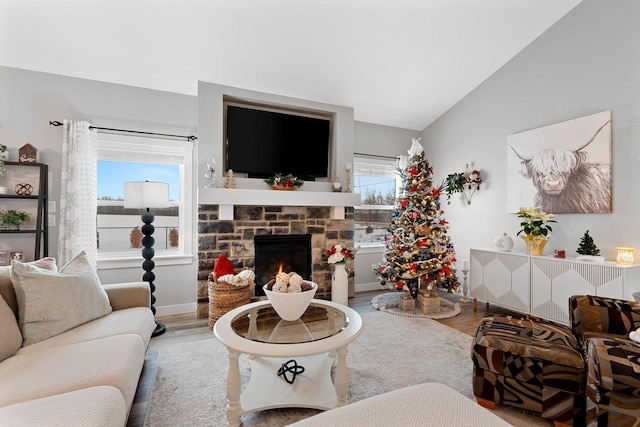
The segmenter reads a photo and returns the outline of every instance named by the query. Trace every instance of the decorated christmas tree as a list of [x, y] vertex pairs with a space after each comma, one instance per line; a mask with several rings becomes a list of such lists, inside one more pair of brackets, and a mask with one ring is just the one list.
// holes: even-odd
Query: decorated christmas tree
[[576, 251], [578, 254], [596, 256], [600, 255], [600, 251], [595, 244], [592, 237], [589, 234], [589, 230], [587, 230], [582, 238]]
[[447, 232], [448, 224], [440, 207], [440, 187], [433, 187], [432, 177], [433, 171], [424, 156], [424, 151], [419, 138], [413, 138], [407, 168], [399, 171], [402, 179], [402, 189], [393, 213], [392, 222], [389, 227], [392, 236], [386, 239], [382, 263], [372, 266], [383, 287], [391, 283], [396, 289], [407, 290], [415, 299], [421, 289], [431, 290], [436, 288], [445, 289], [451, 292], [457, 292], [459, 284], [452, 264], [455, 263], [455, 252]]

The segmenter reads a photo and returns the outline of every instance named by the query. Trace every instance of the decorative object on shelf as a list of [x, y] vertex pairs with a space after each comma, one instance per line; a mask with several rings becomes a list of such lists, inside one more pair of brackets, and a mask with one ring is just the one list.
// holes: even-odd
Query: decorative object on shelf
[[4, 210], [0, 211], [0, 230], [5, 231], [12, 231], [19, 230], [21, 224], [25, 223], [30, 221], [31, 217], [27, 212], [20, 210]]
[[553, 252], [554, 257], [559, 258], [565, 258], [566, 256], [566, 252], [565, 250], [557, 249]]
[[342, 192], [342, 185], [338, 177], [339, 176], [334, 176], [334, 179], [332, 184], [332, 188], [333, 192]]
[[296, 190], [304, 184], [304, 181], [298, 178], [291, 174], [284, 175], [277, 173], [272, 177], [268, 178], [263, 181], [268, 184], [275, 190]]
[[[316, 283], [304, 280], [298, 275], [290, 277], [288, 273], [280, 273], [277, 277], [282, 274], [286, 276], [290, 279], [294, 277], [300, 277], [301, 284], [283, 284], [282, 277], [280, 279], [276, 278], [263, 286], [264, 292], [277, 314], [285, 321], [294, 321], [299, 319], [304, 313], [308, 307], [316, 292], [318, 287]], [[290, 286], [296, 286], [299, 292], [288, 292]]]
[[[149, 283], [151, 295], [151, 310], [155, 317], [156, 310], [154, 305], [156, 300], [154, 295], [155, 287], [154, 283], [155, 277], [153, 271], [155, 264], [153, 260], [154, 252], [154, 239], [152, 236], [154, 229], [153, 222], [155, 218], [149, 209], [152, 208], [164, 208], [169, 207], [169, 184], [161, 182], [140, 181], [124, 183], [124, 209], [144, 209], [141, 219], [144, 224], [141, 232], [145, 235], [142, 239], [142, 255], [144, 259], [142, 266], [144, 272], [142, 280]], [[165, 325], [156, 321], [156, 327], [151, 337], [154, 337], [165, 333]]]
[[586, 261], [592, 261], [601, 262], [605, 261], [605, 257], [600, 255], [600, 251], [595, 244], [592, 237], [589, 234], [589, 230], [587, 230], [581, 239], [580, 243], [576, 251], [579, 255], [575, 259]]
[[497, 250], [505, 252], [510, 252], [514, 245], [513, 239], [506, 234], [506, 232], [503, 232], [502, 235], [497, 236], [494, 240], [494, 245], [496, 249]]
[[214, 157], [210, 156], [207, 160], [206, 164], [207, 166], [207, 170], [204, 175], [208, 180], [207, 184], [203, 187], [206, 188], [215, 188], [215, 179], [216, 175], [215, 173], [216, 161]]
[[6, 167], [4, 161], [9, 159], [8, 158], [8, 153], [6, 145], [0, 144], [0, 177], [2, 177], [6, 171]]
[[461, 193], [464, 197], [468, 204], [471, 204], [471, 200], [475, 193], [479, 190], [482, 179], [480, 171], [476, 169], [469, 172], [469, 165], [467, 162], [465, 173], [457, 173], [449, 174], [442, 184], [440, 188], [444, 190], [447, 196], [447, 203], [451, 205], [451, 196], [457, 193]]
[[236, 187], [234, 175], [232, 169], [228, 169], [225, 180], [224, 188], [232, 189]]
[[17, 195], [30, 195], [32, 194], [34, 189], [32, 185], [27, 183], [19, 183], [15, 186], [14, 190]]
[[[291, 359], [286, 362], [282, 363], [280, 367], [277, 372], [277, 376], [282, 376], [285, 381], [289, 384], [293, 384], [297, 375], [304, 373], [305, 369], [303, 366], [297, 364], [297, 362], [295, 359]], [[287, 375], [290, 373], [291, 374], [291, 378]]]
[[634, 264], [634, 248], [630, 247], [616, 247], [617, 255], [616, 260], [618, 265], [630, 265]]
[[[523, 219], [520, 223], [522, 229], [518, 231], [517, 235], [523, 239], [527, 246], [527, 253], [534, 255], [542, 255], [545, 245], [550, 236], [552, 229], [547, 223], [556, 222], [553, 214], [548, 214], [540, 210], [539, 207], [531, 207], [527, 208], [519, 208], [518, 217]], [[524, 233], [521, 237], [521, 232]]]
[[28, 143], [23, 146], [19, 148], [19, 162], [26, 163], [33, 163], [37, 162], [37, 149]]
[[346, 181], [345, 192], [347, 193], [351, 193], [352, 191], [352, 186], [351, 182], [352, 178], [352, 173], [353, 167], [351, 162], [347, 162], [345, 167], [346, 177]]
[[1, 186], [0, 187], [0, 195], [6, 195], [7, 193], [7, 187]]

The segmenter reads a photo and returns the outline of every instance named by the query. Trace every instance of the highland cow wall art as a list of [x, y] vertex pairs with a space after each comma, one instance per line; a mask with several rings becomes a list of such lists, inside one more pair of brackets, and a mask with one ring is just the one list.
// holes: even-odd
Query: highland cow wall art
[[507, 147], [507, 180], [507, 212], [516, 213], [522, 207], [540, 207], [542, 211], [555, 214], [566, 213], [610, 213], [612, 209], [611, 168], [611, 111], [607, 111], [515, 134], [508, 136]]

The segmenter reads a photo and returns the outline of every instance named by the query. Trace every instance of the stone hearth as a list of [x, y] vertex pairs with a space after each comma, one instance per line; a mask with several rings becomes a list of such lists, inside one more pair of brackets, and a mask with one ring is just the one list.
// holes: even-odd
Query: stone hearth
[[[344, 219], [331, 219], [331, 207], [277, 206], [233, 206], [233, 220], [219, 219], [219, 205], [200, 204], [198, 208], [198, 262], [197, 317], [202, 318], [208, 317], [208, 299], [207, 278], [220, 254], [227, 256], [238, 272], [244, 267], [254, 269], [254, 235], [311, 234], [312, 256], [312, 280], [319, 285], [315, 298], [331, 299], [331, 266], [323, 260], [324, 251], [334, 244], [353, 246], [354, 209], [346, 206]], [[354, 296], [354, 278], [352, 270], [349, 276], [349, 298]]]

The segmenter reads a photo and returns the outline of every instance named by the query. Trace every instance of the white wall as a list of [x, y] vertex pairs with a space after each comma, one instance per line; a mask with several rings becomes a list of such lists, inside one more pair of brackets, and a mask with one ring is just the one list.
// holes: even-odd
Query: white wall
[[[0, 67], [0, 143], [9, 146], [10, 160], [17, 160], [18, 148], [29, 142], [38, 149], [40, 161], [49, 165], [49, 199], [59, 205], [60, 194], [59, 187], [61, 172], [62, 127], [49, 126], [49, 121], [68, 119], [89, 121], [97, 126], [129, 129], [172, 134], [196, 134], [197, 97], [172, 93], [113, 84], [6, 67]], [[188, 265], [166, 266], [156, 263], [156, 293], [158, 314], [195, 311], [196, 285], [195, 260]], [[105, 283], [141, 281], [142, 273], [141, 262], [134, 267], [98, 271], [100, 278]], [[33, 254], [33, 238], [0, 238], [0, 250], [11, 247], [28, 248]], [[49, 228], [49, 255], [57, 258], [58, 224]]]
[[573, 256], [583, 234], [587, 229], [602, 253], [609, 260], [615, 260], [615, 246], [640, 247], [640, 192], [637, 187], [640, 180], [640, 41], [640, 2], [633, 0], [609, 2], [585, 0], [471, 93], [421, 133], [427, 157], [435, 168], [436, 182], [453, 172], [463, 172], [467, 161], [481, 170], [484, 180], [481, 189], [474, 197], [470, 206], [463, 202], [462, 196], [453, 196], [451, 205], [442, 204], [450, 226], [450, 234], [459, 259], [468, 258], [470, 248], [493, 247], [493, 238], [505, 231], [515, 239], [515, 250], [525, 252], [525, 244], [514, 236], [519, 229], [519, 219], [506, 211], [507, 183], [506, 179], [507, 135], [607, 110], [612, 111], [612, 132], [613, 214], [568, 214], [558, 215], [552, 236], [544, 252], [549, 255], [556, 248], [564, 248], [569, 256]]

